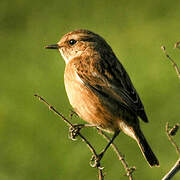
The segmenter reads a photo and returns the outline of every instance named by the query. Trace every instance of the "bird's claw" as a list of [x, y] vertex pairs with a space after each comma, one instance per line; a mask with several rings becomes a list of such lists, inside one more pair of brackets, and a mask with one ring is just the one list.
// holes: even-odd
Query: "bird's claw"
[[85, 126], [82, 124], [75, 124], [69, 128], [69, 138], [72, 140], [76, 140], [76, 136], [77, 138], [79, 131]]

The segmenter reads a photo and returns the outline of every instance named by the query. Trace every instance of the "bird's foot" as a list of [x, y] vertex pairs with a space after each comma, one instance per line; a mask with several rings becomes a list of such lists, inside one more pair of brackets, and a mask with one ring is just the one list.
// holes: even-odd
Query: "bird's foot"
[[72, 140], [76, 140], [76, 138], [78, 135], [78, 134], [80, 131], [85, 125], [83, 124], [75, 124], [69, 128], [69, 138]]
[[96, 127], [96, 125], [90, 124], [75, 124], [69, 128], [69, 135], [70, 139], [75, 140], [76, 140], [76, 136], [78, 136], [78, 134], [82, 128], [89, 127]]

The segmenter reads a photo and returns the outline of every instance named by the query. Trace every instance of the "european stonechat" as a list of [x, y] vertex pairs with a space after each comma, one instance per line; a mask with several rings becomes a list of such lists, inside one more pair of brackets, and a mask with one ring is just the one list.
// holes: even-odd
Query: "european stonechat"
[[136, 140], [145, 158], [148, 162], [150, 166], [158, 166], [159, 164], [158, 160], [146, 140], [140, 128], [139, 121], [139, 117], [145, 122], [149, 122], [145, 112], [144, 107], [137, 92], [132, 83], [128, 74], [112, 50], [112, 49], [102, 37], [88, 30], [79, 29], [71, 32], [64, 35], [60, 41], [56, 44], [47, 46], [48, 49], [58, 49], [65, 61], [66, 65], [64, 75], [64, 81], [66, 90], [70, 103], [79, 117], [91, 124], [108, 132], [113, 132], [114, 135], [111, 141], [108, 145], [109, 146], [121, 130], [126, 134]]

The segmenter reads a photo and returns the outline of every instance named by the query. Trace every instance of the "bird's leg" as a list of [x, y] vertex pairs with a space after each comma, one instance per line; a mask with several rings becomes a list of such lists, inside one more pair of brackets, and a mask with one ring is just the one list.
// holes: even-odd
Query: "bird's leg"
[[104, 154], [107, 150], [109, 147], [113, 142], [118, 135], [119, 135], [120, 131], [121, 130], [119, 130], [115, 132], [112, 138], [107, 145], [103, 150], [98, 156], [100, 157], [100, 160], [104, 155]]
[[113, 142], [118, 135], [119, 135], [120, 131], [121, 130], [119, 130], [115, 132], [112, 138], [104, 149], [99, 155], [100, 156], [104, 157], [103, 156], [105, 152], [106, 152], [109, 147]]
[[90, 166], [94, 167], [98, 167], [99, 162], [100, 162], [103, 157], [105, 153], [109, 147], [113, 142], [118, 135], [119, 135], [120, 131], [121, 130], [119, 130], [115, 132], [112, 138], [108, 143], [101, 153], [96, 156], [97, 157], [94, 156], [92, 157], [91, 162], [95, 162], [90, 164], [92, 165]]

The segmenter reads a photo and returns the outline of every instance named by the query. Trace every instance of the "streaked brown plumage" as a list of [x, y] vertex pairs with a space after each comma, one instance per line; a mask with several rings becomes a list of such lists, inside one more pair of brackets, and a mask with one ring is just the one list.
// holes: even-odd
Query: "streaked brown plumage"
[[57, 44], [48, 46], [49, 49], [58, 49], [65, 60], [66, 66], [64, 76], [65, 87], [70, 103], [78, 115], [84, 120], [108, 132], [113, 132], [117, 135], [120, 129], [122, 131], [136, 140], [143, 154], [151, 166], [158, 166], [159, 162], [152, 151], [140, 129], [138, 117], [140, 117], [144, 122], [148, 122], [144, 107], [127, 73], [113, 52], [111, 48], [102, 37], [88, 30], [77, 30], [64, 35], [62, 38]]

